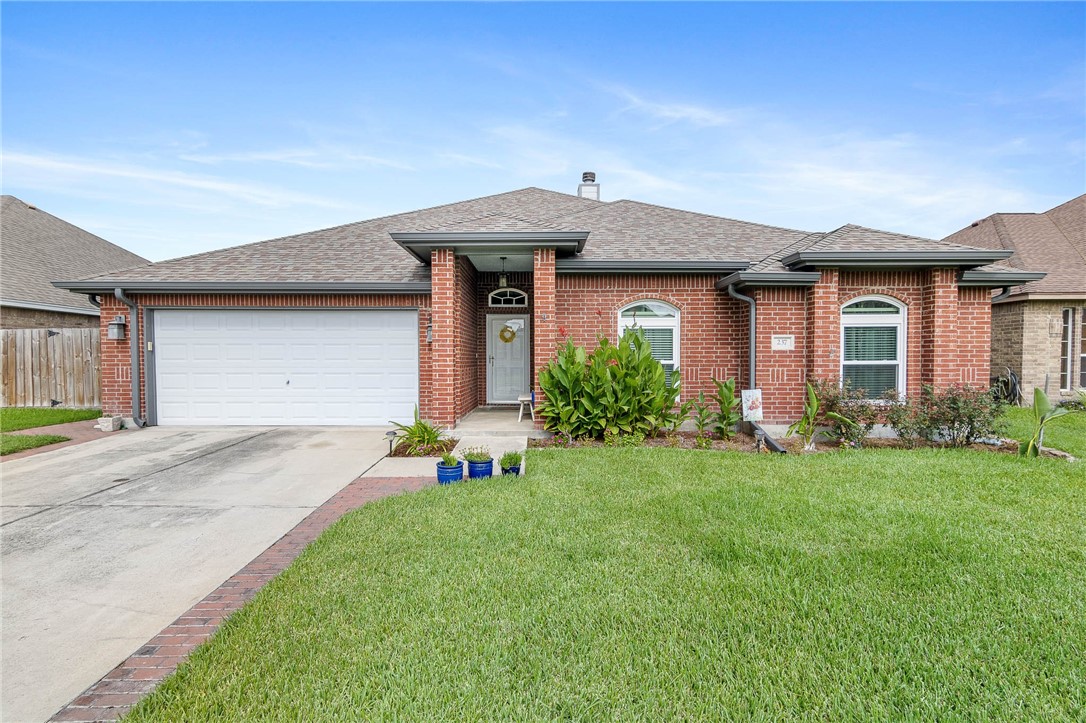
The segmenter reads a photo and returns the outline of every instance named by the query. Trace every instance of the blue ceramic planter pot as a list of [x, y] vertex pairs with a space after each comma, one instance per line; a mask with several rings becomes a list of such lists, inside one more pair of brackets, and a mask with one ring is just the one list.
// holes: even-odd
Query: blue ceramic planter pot
[[468, 462], [468, 474], [469, 478], [481, 478], [493, 476], [493, 460], [489, 460], [484, 462]]
[[448, 484], [459, 481], [463, 479], [463, 462], [449, 466], [437, 463], [437, 475], [439, 484]]
[[518, 476], [520, 473], [520, 465], [516, 466], [506, 468], [502, 467], [502, 475], [509, 475]]

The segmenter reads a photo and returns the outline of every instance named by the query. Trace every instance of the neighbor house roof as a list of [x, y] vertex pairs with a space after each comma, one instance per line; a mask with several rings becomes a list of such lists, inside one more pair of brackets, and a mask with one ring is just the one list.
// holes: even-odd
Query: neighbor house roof
[[1015, 268], [1046, 273], [1045, 277], [1014, 289], [1011, 298], [1024, 294], [1038, 297], [1069, 298], [1086, 298], [1086, 195], [1082, 195], [1043, 213], [995, 213], [947, 237], [946, 241], [977, 247], [1004, 250], [1014, 252], [1005, 263]]
[[79, 290], [120, 287], [132, 290], [230, 289], [260, 291], [267, 289], [429, 291], [429, 247], [447, 244], [523, 244], [535, 240], [557, 248], [559, 273], [614, 271], [634, 273], [731, 273], [767, 263], [766, 269], [789, 276], [802, 283], [811, 272], [797, 272], [782, 264], [787, 254], [805, 250], [910, 251], [934, 255], [973, 251], [976, 266], [1004, 257], [1003, 253], [956, 247], [935, 241], [847, 225], [829, 234], [814, 234], [625, 200], [606, 202], [535, 188], [526, 189], [200, 254], [64, 285]]
[[98, 310], [86, 298], [55, 287], [52, 282], [59, 279], [83, 278], [105, 272], [149, 264], [147, 260], [80, 228], [9, 195], [4, 195], [0, 204], [0, 257], [0, 305], [76, 313], [97, 314]]

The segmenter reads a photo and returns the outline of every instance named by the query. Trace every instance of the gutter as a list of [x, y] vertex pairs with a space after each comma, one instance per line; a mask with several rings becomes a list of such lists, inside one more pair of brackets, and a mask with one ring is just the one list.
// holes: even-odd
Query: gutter
[[118, 287], [114, 291], [114, 297], [129, 307], [131, 318], [130, 333], [132, 396], [133, 419], [137, 427], [143, 427], [147, 424], [139, 415], [141, 407], [139, 351], [139, 316], [137, 306], [134, 302], [125, 296], [123, 289]]
[[749, 332], [749, 358], [750, 382], [749, 390], [756, 388], [756, 307], [755, 300], [751, 297], [742, 294], [735, 290], [735, 285], [734, 283], [727, 286], [727, 292], [731, 297], [744, 302], [748, 304], [750, 313]]

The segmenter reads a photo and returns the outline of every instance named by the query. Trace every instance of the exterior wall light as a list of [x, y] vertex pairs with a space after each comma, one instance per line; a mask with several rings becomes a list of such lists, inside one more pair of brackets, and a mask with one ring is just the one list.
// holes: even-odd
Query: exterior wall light
[[111, 340], [124, 340], [126, 337], [126, 321], [124, 315], [118, 315], [107, 325], [107, 338]]

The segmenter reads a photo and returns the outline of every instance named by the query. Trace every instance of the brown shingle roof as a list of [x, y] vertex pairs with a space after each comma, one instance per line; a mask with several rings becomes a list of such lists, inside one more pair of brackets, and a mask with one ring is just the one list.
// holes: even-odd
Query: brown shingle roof
[[0, 266], [0, 298], [7, 302], [36, 304], [90, 311], [98, 311], [85, 297], [51, 286], [54, 280], [81, 278], [109, 271], [137, 266], [146, 267], [147, 260], [61, 219], [25, 203], [14, 196], [4, 195], [0, 201], [0, 235], [2, 259]]
[[393, 241], [391, 232], [477, 232], [588, 231], [588, 238], [580, 259], [597, 262], [665, 259], [671, 261], [750, 261], [760, 270], [785, 271], [779, 260], [789, 253], [810, 248], [862, 250], [946, 250], [953, 247], [940, 242], [849, 225], [828, 234], [815, 234], [624, 200], [607, 203], [537, 188], [525, 189], [162, 262], [145, 267], [98, 277], [107, 286], [128, 282], [205, 283], [374, 283], [391, 284], [429, 281], [430, 270]]
[[1043, 294], [1086, 297], [1086, 195], [1082, 195], [1043, 213], [996, 213], [948, 236], [946, 241], [984, 248], [1013, 250], [1014, 254], [1004, 263], [1015, 268], [1048, 273], [1045, 278], [1014, 289], [1014, 294]]

